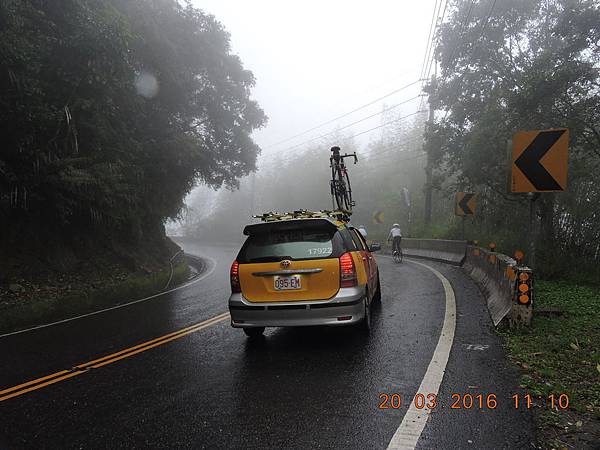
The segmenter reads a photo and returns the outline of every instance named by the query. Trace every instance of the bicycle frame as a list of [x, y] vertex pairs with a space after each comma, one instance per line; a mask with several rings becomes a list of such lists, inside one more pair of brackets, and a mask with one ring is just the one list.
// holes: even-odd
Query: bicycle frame
[[332, 170], [332, 179], [330, 182], [331, 193], [334, 204], [334, 209], [337, 203], [337, 209], [343, 211], [350, 213], [355, 203], [352, 199], [352, 192], [348, 172], [343, 159], [350, 157], [354, 159], [354, 165], [358, 161], [356, 153], [350, 154], [340, 154], [340, 147], [332, 147], [331, 150], [332, 154], [330, 158], [330, 166]]

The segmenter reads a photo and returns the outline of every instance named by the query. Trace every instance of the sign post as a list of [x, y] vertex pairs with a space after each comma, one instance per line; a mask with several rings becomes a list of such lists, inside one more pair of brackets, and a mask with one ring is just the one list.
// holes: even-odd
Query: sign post
[[475, 193], [457, 192], [455, 202], [455, 215], [461, 217], [462, 217], [462, 239], [465, 240], [466, 239], [465, 228], [466, 217], [470, 216], [475, 215], [476, 203], [477, 198]]

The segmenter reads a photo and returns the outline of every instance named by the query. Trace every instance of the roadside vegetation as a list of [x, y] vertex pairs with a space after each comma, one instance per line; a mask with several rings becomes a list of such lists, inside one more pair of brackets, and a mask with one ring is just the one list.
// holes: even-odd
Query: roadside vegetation
[[[24, 252], [33, 254], [60, 270], [65, 250], [78, 261], [86, 258], [78, 250], [82, 247], [112, 251], [117, 259], [122, 256], [121, 246], [144, 247], [147, 240], [155, 242], [154, 262], [165, 263], [171, 255], [163, 240], [165, 220], [179, 216], [185, 196], [198, 181], [214, 188], [237, 185], [237, 179], [253, 170], [259, 149], [249, 135], [267, 121], [262, 109], [250, 97], [255, 77], [230, 50], [228, 33], [214, 17], [177, 0], [106, 1], [70, 0], [58, 2], [42, 2], [31, 0], [9, 0], [0, 2], [0, 54], [2, 58], [0, 119], [0, 222], [1, 282], [18, 275], [22, 268], [10, 263]], [[131, 262], [137, 269], [149, 261], [136, 260]]]
[[565, 410], [551, 408], [548, 401], [535, 402], [544, 444], [549, 448], [590, 448], [600, 437], [600, 313], [600, 286], [586, 286], [567, 281], [537, 281], [536, 286], [536, 302], [532, 327], [512, 330], [506, 329], [502, 331], [511, 359], [522, 369], [521, 384], [535, 399], [538, 395], [546, 399], [551, 395], [567, 394], [569, 398], [569, 408]]
[[14, 293], [1, 290], [3, 300], [0, 304], [0, 334], [61, 320], [143, 298], [173, 287], [185, 282], [192, 274], [186, 258], [178, 258], [171, 273], [171, 267], [150, 273], [117, 274], [113, 273], [101, 277], [94, 283], [88, 283], [76, 285], [69, 284], [66, 288], [46, 289], [40, 289], [39, 285], [32, 286], [30, 282], [22, 281], [22, 284], [13, 284], [19, 287]]
[[[259, 149], [250, 134], [265, 123], [267, 118], [257, 103], [250, 98], [255, 77], [230, 50], [229, 35], [216, 19], [188, 3], [175, 0], [106, 1], [78, 0], [53, 1], [5, 0], [0, 2], [0, 130], [0, 289], [2, 306], [20, 308], [19, 317], [29, 310], [34, 317], [53, 309], [83, 312], [93, 303], [111, 302], [117, 291], [127, 296], [137, 289], [137, 296], [154, 290], [164, 279], [163, 269], [175, 252], [165, 235], [164, 222], [179, 216], [185, 197], [197, 182], [213, 188], [237, 186], [238, 178], [253, 170]], [[114, 284], [117, 279], [123, 282], [115, 292], [111, 286], [102, 296], [94, 291], [96, 285]]]

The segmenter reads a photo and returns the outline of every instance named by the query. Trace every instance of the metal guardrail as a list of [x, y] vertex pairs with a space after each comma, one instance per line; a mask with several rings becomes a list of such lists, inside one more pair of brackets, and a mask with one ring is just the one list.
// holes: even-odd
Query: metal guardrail
[[505, 255], [489, 250], [470, 245], [467, 249], [467, 254], [464, 267], [467, 272], [476, 282], [484, 293], [491, 318], [496, 326], [508, 315], [510, 326], [529, 325], [532, 319], [534, 294], [534, 283], [533, 271], [529, 267], [518, 264], [516, 260]]
[[529, 325], [532, 319], [534, 287], [533, 282], [533, 271], [529, 268], [519, 264], [511, 257], [472, 245], [468, 245], [466, 241], [402, 238], [402, 248], [405, 256], [421, 258], [462, 266], [480, 288], [486, 300], [488, 309], [493, 322], [497, 326], [507, 315], [511, 326]]
[[466, 241], [450, 240], [424, 239], [402, 238], [402, 247], [404, 255], [409, 256], [434, 260], [461, 266], [464, 261], [466, 254], [467, 245]]

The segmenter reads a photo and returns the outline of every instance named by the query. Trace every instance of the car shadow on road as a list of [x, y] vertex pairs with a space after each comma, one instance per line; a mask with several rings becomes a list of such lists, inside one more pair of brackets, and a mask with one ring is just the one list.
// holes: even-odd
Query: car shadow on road
[[[354, 433], [363, 426], [363, 413], [376, 407], [378, 379], [376, 372], [377, 362], [386, 357], [382, 339], [384, 334], [382, 329], [380, 307], [376, 305], [372, 312], [372, 327], [370, 335], [366, 335], [357, 327], [305, 327], [268, 329], [265, 336], [258, 340], [247, 340], [243, 352], [239, 353], [239, 364], [236, 374], [236, 390], [232, 397], [237, 410], [243, 411], [242, 420], [247, 422], [247, 430], [260, 430], [261, 439], [274, 443], [275, 447], [316, 448], [322, 432], [338, 429]], [[244, 431], [239, 439], [251, 441], [257, 437]], [[330, 411], [325, 422], [315, 423], [315, 418], [323, 417], [323, 411]], [[365, 429], [360, 432], [367, 436], [370, 431]], [[275, 424], [287, 424], [282, 427]]]

